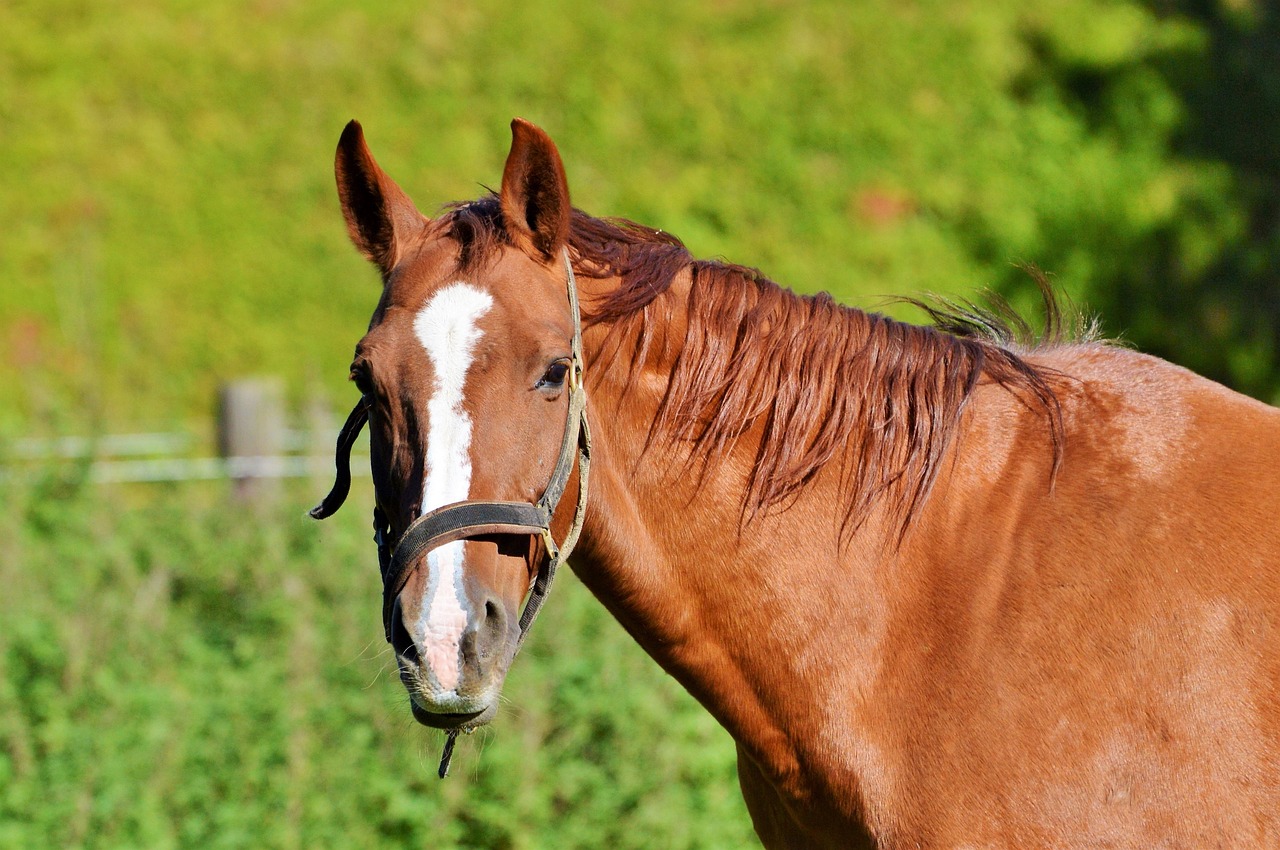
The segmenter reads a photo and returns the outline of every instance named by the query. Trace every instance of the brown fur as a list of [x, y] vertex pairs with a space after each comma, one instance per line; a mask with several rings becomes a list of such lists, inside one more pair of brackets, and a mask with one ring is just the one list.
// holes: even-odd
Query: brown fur
[[[940, 311], [942, 329], [914, 327], [783, 291], [748, 269], [693, 260], [668, 234], [567, 212], [568, 186], [550, 138], [521, 124], [509, 160], [503, 196], [454, 208], [397, 252], [364, 355], [400, 408], [414, 410], [428, 378], [411, 367], [401, 317], [439, 286], [462, 277], [494, 294], [491, 336], [470, 406], [476, 425], [472, 498], [527, 498], [563, 428], [563, 403], [529, 405], [511, 364], [551, 357], [566, 333], [556, 249], [571, 247], [590, 324], [584, 338], [595, 453], [588, 515], [573, 569], [646, 650], [712, 712], [737, 741], [741, 786], [757, 831], [769, 848], [1144, 848], [1280, 848], [1280, 412], [1152, 357], [1087, 341], [1021, 350], [981, 311]], [[403, 414], [374, 424], [375, 482], [397, 530], [413, 517], [410, 491], [425, 448]], [[525, 563], [469, 544], [466, 591], [517, 603]], [[524, 215], [530, 195], [563, 201], [562, 216]], [[351, 228], [357, 244], [389, 229], [376, 221]], [[477, 661], [467, 676], [501, 681]]]

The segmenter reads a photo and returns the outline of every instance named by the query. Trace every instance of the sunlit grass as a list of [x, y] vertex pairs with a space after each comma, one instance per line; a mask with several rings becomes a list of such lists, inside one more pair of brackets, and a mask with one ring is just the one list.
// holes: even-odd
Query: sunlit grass
[[491, 728], [460, 742], [449, 779], [434, 777], [442, 737], [413, 723], [380, 630], [376, 561], [362, 510], [369, 497], [362, 487], [347, 510], [320, 526], [289, 507], [254, 513], [229, 505], [220, 485], [176, 486], [161, 496], [87, 488], [71, 474], [51, 476], [28, 491], [5, 495], [0, 583], [0, 847], [360, 847], [384, 844], [441, 847], [729, 847], [750, 845], [750, 825], [735, 785], [733, 748], [722, 729], [651, 662], [567, 572], [508, 681], [503, 712]]
[[[123, 5], [11, 4], [0, 37], [0, 152], [10, 175], [0, 186], [0, 344], [0, 428], [59, 418], [142, 424], [208, 412], [218, 379], [263, 370], [283, 374], [295, 395], [317, 382], [339, 395], [347, 358], [375, 299], [376, 278], [347, 245], [332, 187], [331, 154], [343, 123], [358, 116], [383, 164], [428, 211], [497, 183], [515, 114], [543, 124], [561, 144], [576, 204], [596, 214], [628, 216], [681, 235], [698, 255], [729, 257], [804, 291], [824, 289], [864, 306], [885, 295], [972, 291], [1007, 280], [1014, 260], [1039, 261], [1074, 289], [1089, 275], [1100, 240], [1123, 238], [1129, 197], [1142, 198], [1160, 163], [1149, 151], [1099, 138], [1048, 89], [1013, 90], [1032, 65], [1027, 34], [1055, 34], [1096, 11], [1091, 0], [1045, 10], [1009, 2], [813, 2], [800, 7], [762, 2], [657, 7], [640, 1], [596, 6], [562, 2], [365, 6], [334, 2], [193, 4], [134, 0]], [[1125, 37], [1161, 32], [1147, 15], [1122, 19]], [[1060, 232], [1082, 222], [1092, 229], [1065, 241]]]

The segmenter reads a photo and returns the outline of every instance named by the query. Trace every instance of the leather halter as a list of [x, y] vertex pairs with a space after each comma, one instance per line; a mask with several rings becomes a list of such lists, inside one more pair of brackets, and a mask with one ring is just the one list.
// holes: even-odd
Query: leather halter
[[[391, 643], [394, 603], [418, 560], [429, 551], [447, 543], [490, 535], [528, 535], [537, 544], [538, 565], [520, 621], [516, 652], [520, 648], [549, 591], [557, 569], [566, 560], [578, 540], [585, 517], [591, 442], [586, 410], [580, 312], [574, 275], [566, 248], [563, 255], [573, 326], [567, 420], [557, 461], [542, 496], [534, 503], [502, 501], [465, 500], [442, 506], [417, 517], [393, 546], [390, 540], [390, 527], [384, 510], [374, 507], [374, 528], [383, 583], [383, 619], [385, 638]], [[308, 514], [315, 519], [323, 519], [338, 511], [348, 495], [351, 481], [349, 466], [351, 447], [368, 418], [370, 400], [363, 396], [349, 415], [338, 437], [335, 454], [336, 478], [330, 493]], [[578, 496], [572, 524], [562, 544], [556, 545], [551, 532], [551, 522], [572, 472], [575, 456], [579, 471]], [[441, 775], [447, 767], [447, 752]]]

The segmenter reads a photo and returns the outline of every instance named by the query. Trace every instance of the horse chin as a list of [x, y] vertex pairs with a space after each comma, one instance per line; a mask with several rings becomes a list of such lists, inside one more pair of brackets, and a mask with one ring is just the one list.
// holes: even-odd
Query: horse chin
[[496, 713], [497, 703], [496, 701], [476, 712], [451, 713], [433, 712], [422, 707], [416, 699], [411, 698], [410, 703], [412, 715], [416, 721], [427, 727], [449, 731], [469, 732], [492, 721]]

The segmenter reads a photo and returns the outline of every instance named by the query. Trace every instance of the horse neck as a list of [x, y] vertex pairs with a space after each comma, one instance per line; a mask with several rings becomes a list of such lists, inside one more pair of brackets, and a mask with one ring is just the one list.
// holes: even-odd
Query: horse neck
[[[821, 475], [784, 511], [768, 511], [744, 523], [748, 483], [759, 435], [750, 431], [712, 465], [691, 462], [689, 442], [667, 442], [652, 433], [685, 325], [683, 287], [677, 284], [670, 312], [651, 342], [647, 362], [639, 374], [628, 374], [636, 353], [627, 342], [610, 351], [606, 327], [591, 327], [586, 338], [588, 361], [595, 364], [588, 380], [595, 449], [588, 519], [572, 564], [579, 576], [650, 655], [712, 712], [763, 770], [799, 781], [806, 743], [829, 748], [828, 714], [848, 707], [800, 706], [811, 697], [797, 692], [797, 669], [838, 671], [853, 678], [873, 675], [872, 646], [884, 595], [873, 585], [880, 572], [858, 555], [885, 549], [867, 542], [884, 537], [887, 524], [874, 515], [859, 527], [856, 547], [841, 537], [839, 474]], [[838, 623], [838, 641], [820, 640]], [[838, 690], [847, 694], [860, 689], [853, 680]], [[852, 775], [840, 793], [851, 794]]]

